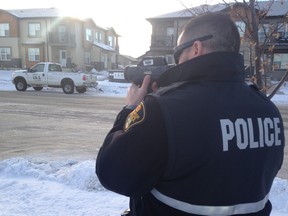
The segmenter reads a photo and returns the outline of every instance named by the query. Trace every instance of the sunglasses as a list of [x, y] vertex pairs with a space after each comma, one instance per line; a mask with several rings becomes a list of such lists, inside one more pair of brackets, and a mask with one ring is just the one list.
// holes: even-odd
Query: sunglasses
[[212, 35], [207, 35], [197, 38], [194, 39], [184, 43], [178, 46], [174, 47], [173, 52], [174, 50], [174, 55], [175, 63], [178, 64], [179, 60], [180, 57], [184, 50], [188, 48], [189, 47], [195, 43], [193, 42], [200, 41], [204, 41], [212, 38], [214, 36]]

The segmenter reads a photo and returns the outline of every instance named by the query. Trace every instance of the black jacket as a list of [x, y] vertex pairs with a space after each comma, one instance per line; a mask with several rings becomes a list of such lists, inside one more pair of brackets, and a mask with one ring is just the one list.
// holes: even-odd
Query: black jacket
[[107, 136], [99, 152], [96, 165], [96, 171], [99, 179], [103, 186], [118, 193], [131, 197], [130, 208], [133, 215], [141, 216], [158, 215], [262, 215], [270, 215], [271, 205], [267, 198], [274, 178], [282, 165], [284, 144], [284, 133], [282, 120], [277, 107], [255, 88], [247, 85], [244, 80], [244, 72], [242, 56], [236, 53], [229, 53], [221, 52], [208, 54], [191, 60], [169, 70], [160, 78], [158, 83], [162, 88], [155, 94], [147, 96], [142, 104], [131, 113], [125, 109], [120, 112], [112, 129]]

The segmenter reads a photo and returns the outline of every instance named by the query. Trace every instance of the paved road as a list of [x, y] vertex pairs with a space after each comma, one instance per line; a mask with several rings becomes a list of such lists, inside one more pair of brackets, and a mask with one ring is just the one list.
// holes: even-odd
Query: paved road
[[111, 127], [118, 112], [123, 106], [125, 102], [125, 98], [120, 98], [88, 96], [85, 94], [76, 94], [68, 95], [61, 92], [40, 92], [32, 91], [30, 92], [0, 92], [0, 159], [26, 155], [38, 155], [41, 157], [65, 158], [70, 157], [88, 159], [95, 158], [99, 147], [100, 147], [107, 133]]
[[[0, 160], [17, 156], [27, 156], [31, 155], [36, 156], [57, 159], [65, 158], [82, 159], [95, 159], [97, 152], [103, 141], [107, 133], [111, 127], [118, 112], [123, 106], [125, 102], [125, 98], [119, 98], [92, 96], [85, 94], [77, 94], [67, 95], [60, 92], [38, 92], [34, 91], [26, 92], [16, 92], [0, 92]], [[283, 166], [279, 173], [279, 177], [288, 179], [288, 146], [285, 151], [285, 157]], [[288, 141], [288, 105], [281, 105], [279, 108], [283, 116], [285, 123], [285, 133]]]

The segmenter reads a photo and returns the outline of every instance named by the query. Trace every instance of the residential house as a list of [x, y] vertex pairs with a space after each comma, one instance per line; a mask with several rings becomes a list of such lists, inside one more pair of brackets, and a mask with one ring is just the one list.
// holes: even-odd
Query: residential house
[[81, 69], [89, 70], [94, 67], [99, 70], [112, 68], [118, 65], [117, 59], [119, 54], [118, 35], [113, 28], [104, 28], [99, 26], [90, 18], [84, 20], [69, 16], [63, 15], [60, 10], [53, 8], [47, 8], [43, 9], [30, 9], [8, 10], [0, 10], [0, 67], [6, 67], [25, 68], [30, 67], [36, 63], [42, 61], [49, 61], [61, 63], [65, 67], [74, 67]]
[[[229, 4], [221, 3], [214, 5], [202, 5], [194, 8], [186, 9], [145, 19], [150, 22], [152, 26], [151, 44], [150, 49], [145, 55], [150, 56], [165, 56], [168, 63], [174, 63], [173, 52], [173, 47], [175, 47], [180, 33], [183, 27], [192, 17], [208, 11], [213, 12], [221, 11], [229, 14], [235, 22], [238, 27], [242, 42], [240, 51], [244, 57], [246, 67], [251, 67], [251, 61], [254, 57], [254, 51], [251, 47], [251, 42], [247, 37], [247, 26], [239, 14], [245, 13], [245, 9], [244, 4], [238, 3]], [[264, 51], [267, 55], [263, 56], [264, 62], [269, 62], [269, 66], [268, 70], [275, 71], [277, 65], [278, 71], [272, 76], [280, 78], [283, 71], [287, 69], [288, 61], [288, 25], [287, 21], [288, 7], [288, 1], [257, 1], [255, 7], [259, 15], [265, 11], [266, 11], [265, 16], [258, 17], [259, 27], [259, 41], [264, 47]], [[268, 37], [268, 35], [273, 36], [274, 37]], [[278, 73], [280, 69], [282, 72]]]

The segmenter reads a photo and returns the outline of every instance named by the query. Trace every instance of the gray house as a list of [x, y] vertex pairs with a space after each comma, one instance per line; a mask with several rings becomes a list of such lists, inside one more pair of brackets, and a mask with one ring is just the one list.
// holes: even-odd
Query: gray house
[[[245, 9], [244, 5], [240, 3], [234, 3], [228, 4], [220, 3], [222, 4], [210, 5], [203, 5], [189, 9], [185, 9], [153, 17], [145, 19], [152, 24], [152, 28], [151, 43], [150, 50], [146, 52], [144, 56], [165, 56], [168, 63], [174, 63], [173, 53], [173, 49], [176, 45], [179, 34], [184, 25], [193, 17], [208, 11], [215, 12], [219, 11], [228, 13], [235, 22], [238, 27], [241, 38], [242, 38], [241, 51], [244, 57], [247, 68], [251, 66], [251, 59], [254, 58], [254, 51], [249, 40], [247, 28], [249, 28], [244, 21], [234, 14], [236, 10], [238, 14], [244, 13]], [[259, 15], [265, 11], [265, 16], [258, 16], [259, 28], [259, 41], [264, 49], [263, 59], [267, 66], [267, 70], [275, 72], [271, 75], [276, 79], [280, 79], [282, 72], [287, 69], [288, 61], [288, 22], [287, 18], [288, 8], [288, 1], [257, 1], [255, 7]]]

